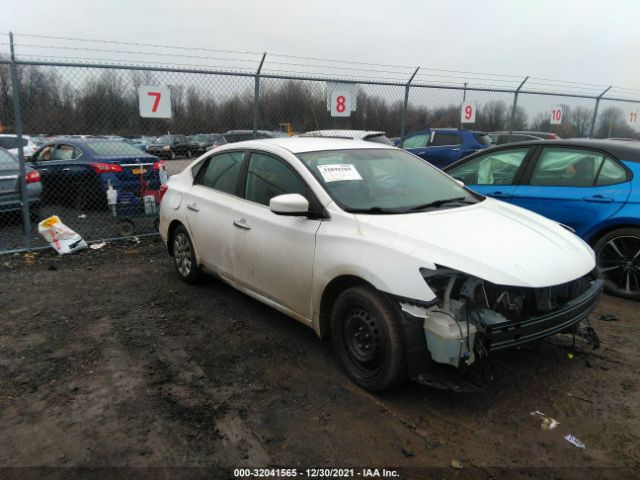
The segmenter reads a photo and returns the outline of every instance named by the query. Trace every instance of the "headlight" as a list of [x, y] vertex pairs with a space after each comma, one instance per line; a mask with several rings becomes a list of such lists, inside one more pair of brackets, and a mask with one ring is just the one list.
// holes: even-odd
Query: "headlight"
[[169, 145], [165, 145], [164, 147], [163, 145], [163, 150], [170, 150], [170, 146]]

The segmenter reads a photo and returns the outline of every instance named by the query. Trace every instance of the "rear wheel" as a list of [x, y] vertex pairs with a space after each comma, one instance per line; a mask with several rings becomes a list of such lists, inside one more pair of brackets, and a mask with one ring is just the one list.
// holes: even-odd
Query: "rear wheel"
[[604, 280], [606, 291], [613, 295], [634, 300], [640, 300], [640, 228], [622, 228], [608, 233], [597, 241], [594, 248], [596, 254], [597, 272], [599, 277]]
[[369, 391], [379, 391], [399, 385], [405, 381], [407, 369], [405, 348], [396, 312], [385, 298], [373, 289], [365, 286], [358, 286], [347, 289], [337, 298], [331, 314], [331, 334], [334, 349], [346, 373], [356, 383]]
[[181, 279], [187, 283], [196, 283], [200, 277], [201, 273], [196, 260], [195, 254], [191, 240], [185, 228], [181, 224], [175, 231], [173, 237], [173, 254], [176, 270]]

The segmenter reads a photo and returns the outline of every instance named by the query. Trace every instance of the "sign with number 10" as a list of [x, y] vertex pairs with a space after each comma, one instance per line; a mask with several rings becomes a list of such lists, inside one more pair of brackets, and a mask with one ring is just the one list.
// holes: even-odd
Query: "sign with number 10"
[[170, 90], [168, 87], [152, 86], [139, 86], [138, 90], [139, 104], [139, 112], [141, 117], [148, 118], [171, 118], [171, 105]]
[[552, 108], [551, 111], [550, 124], [553, 125], [560, 125], [562, 121], [563, 112], [562, 111], [562, 107], [558, 106]]
[[471, 124], [475, 123], [476, 119], [476, 107], [475, 103], [466, 102], [461, 105], [461, 123]]

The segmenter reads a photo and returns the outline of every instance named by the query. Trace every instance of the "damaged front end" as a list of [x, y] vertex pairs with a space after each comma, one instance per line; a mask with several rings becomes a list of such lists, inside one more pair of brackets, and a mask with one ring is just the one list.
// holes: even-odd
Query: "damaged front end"
[[416, 377], [428, 368], [423, 361], [418, 360], [418, 350], [428, 350], [428, 358], [433, 362], [463, 369], [493, 352], [519, 346], [557, 333], [571, 330], [594, 310], [599, 301], [604, 283], [590, 274], [564, 284], [540, 288], [534, 288], [497, 285], [455, 270], [443, 268], [434, 270], [421, 269], [421, 273], [430, 288], [436, 295], [437, 301], [428, 305], [419, 305], [406, 301], [399, 302], [405, 318], [405, 325], [412, 325], [413, 335], [417, 334], [417, 326], [421, 324], [425, 347], [420, 348], [414, 337], [408, 342], [410, 377]]

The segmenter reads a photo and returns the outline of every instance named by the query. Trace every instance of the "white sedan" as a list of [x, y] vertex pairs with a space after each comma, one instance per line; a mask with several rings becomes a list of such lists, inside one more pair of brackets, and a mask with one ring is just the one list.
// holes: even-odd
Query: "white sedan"
[[393, 387], [408, 378], [424, 380], [437, 368], [462, 369], [495, 351], [513, 347], [573, 328], [593, 311], [601, 296], [602, 282], [593, 277], [594, 255], [590, 247], [563, 226], [531, 212], [476, 194], [423, 160], [395, 147], [351, 140], [295, 137], [233, 143], [209, 152], [169, 180], [161, 205], [160, 232], [182, 280], [194, 283], [204, 271], [214, 274], [239, 290], [313, 328], [321, 338], [331, 337], [337, 355], [348, 376], [362, 387], [374, 391]]

